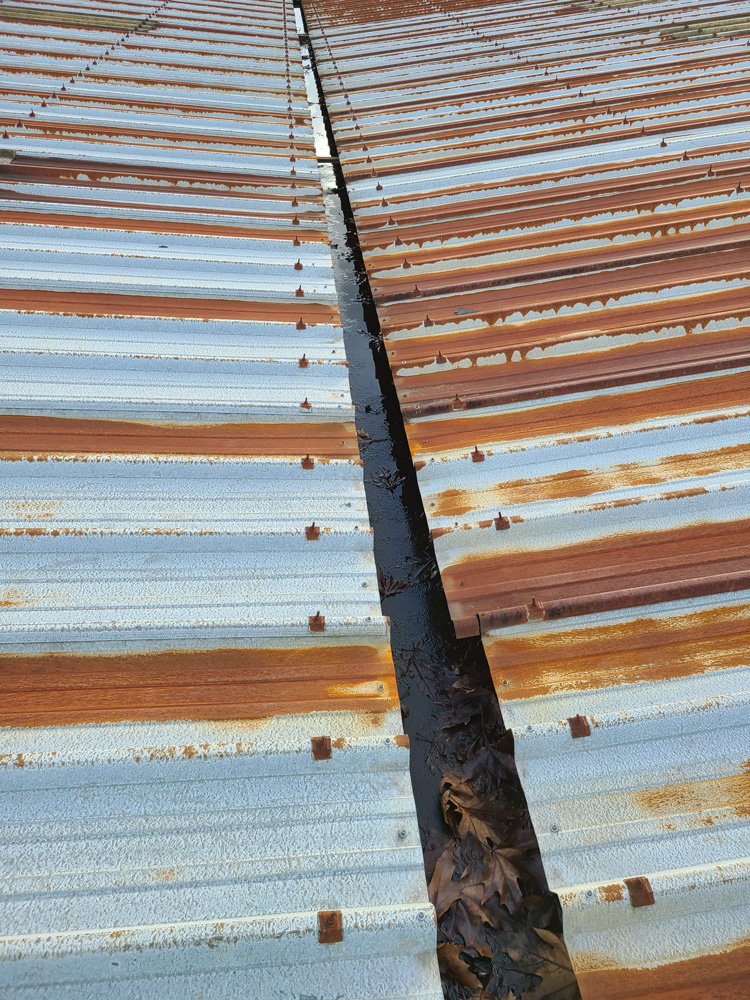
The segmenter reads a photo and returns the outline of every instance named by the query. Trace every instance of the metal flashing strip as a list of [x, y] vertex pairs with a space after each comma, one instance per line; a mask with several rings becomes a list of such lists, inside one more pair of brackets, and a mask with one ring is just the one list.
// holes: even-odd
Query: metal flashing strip
[[[646, 4], [416, 0], [374, 9], [361, 1], [308, 0], [307, 21], [456, 633], [482, 636], [506, 719], [516, 734], [517, 759], [551, 883], [566, 907], [566, 939], [586, 999], [650, 997], [672, 986], [681, 997], [729, 996], [747, 976], [745, 890], [749, 732], [732, 708], [747, 692], [748, 488], [750, 481], [750, 305], [748, 277], [750, 9], [743, 3]], [[675, 778], [684, 750], [706, 725], [715, 737], [703, 763]], [[691, 872], [716, 888], [731, 868], [731, 889], [691, 893]], [[618, 748], [604, 753], [605, 731]], [[712, 772], [710, 752], [723, 758]]]

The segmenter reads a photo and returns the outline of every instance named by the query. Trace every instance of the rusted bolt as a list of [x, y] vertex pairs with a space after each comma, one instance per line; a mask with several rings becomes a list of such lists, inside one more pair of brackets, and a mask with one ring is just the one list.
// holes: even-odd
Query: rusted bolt
[[309, 362], [306, 358], [306, 354], [303, 353], [303, 356], [299, 359], [298, 366], [303, 369], [309, 367]]
[[300, 241], [298, 236], [295, 236], [293, 240], [293, 246], [298, 247], [301, 245], [301, 241]]
[[434, 361], [438, 364], [442, 364], [447, 363], [447, 357], [443, 356], [441, 351], [439, 350]]
[[458, 394], [453, 398], [452, 405], [452, 409], [457, 410], [466, 409], [466, 404]]
[[34, 111], [32, 110], [29, 115], [29, 117], [33, 118], [36, 117]]
[[294, 265], [295, 270], [299, 270], [298, 271], [303, 269], [303, 265], [300, 258]]
[[574, 739], [588, 737], [591, 735], [591, 731], [590, 724], [586, 716], [580, 714], [567, 719], [572, 737]]
[[312, 754], [315, 761], [331, 759], [332, 753], [332, 742], [330, 736], [311, 737]]
[[394, 245], [399, 246], [403, 245], [403, 242], [397, 234], [394, 241]]
[[301, 465], [302, 469], [307, 470], [312, 470], [315, 465], [314, 458], [313, 460], [308, 453], [301, 461]]
[[383, 190], [383, 186], [382, 186], [379, 181], [378, 184], [376, 186], [376, 191], [381, 191]]
[[310, 632], [324, 632], [326, 627], [325, 622], [325, 616], [322, 616], [318, 610], [315, 615], [308, 618]]
[[687, 161], [689, 158], [687, 151], [686, 150], [683, 154], [682, 159], [683, 161]]
[[342, 914], [340, 910], [333, 911], [319, 911], [318, 916], [318, 939], [320, 944], [328, 944], [343, 942], [343, 927]]
[[304, 297], [304, 291], [301, 285], [297, 288], [297, 289], [295, 293], [296, 297]]
[[508, 518], [502, 515], [502, 514], [499, 510], [498, 515], [494, 520], [495, 526], [497, 530], [507, 530], [510, 526], [510, 522]]
[[530, 618], [543, 618], [544, 612], [542, 605], [538, 603], [536, 597], [532, 597], [531, 603], [527, 605], [527, 611]]
[[712, 166], [709, 166], [706, 176], [709, 177], [714, 177], [715, 175]]
[[45, 107], [47, 107], [46, 101], [44, 99], [41, 103], [41, 107], [47, 108]]
[[296, 196], [292, 199], [291, 206], [293, 207], [297, 207], [299, 206], [299, 202]]
[[624, 882], [629, 894], [631, 905], [634, 908], [647, 906], [655, 904], [655, 900], [652, 887], [647, 877], [624, 878]]
[[481, 462], [485, 460], [484, 452], [480, 451], [476, 445], [475, 448], [471, 454], [472, 462]]
[[292, 224], [295, 225], [300, 225], [300, 221], [298, 215], [295, 214], [292, 220]]
[[381, 207], [386, 207], [390, 204], [389, 203], [384, 197], [381, 201]]
[[663, 138], [660, 144], [661, 147], [664, 148], [668, 145], [667, 144], [666, 139]]
[[402, 263], [402, 268], [406, 269], [410, 269], [411, 265], [408, 260], [405, 257]]
[[430, 315], [426, 315], [423, 323], [424, 327], [430, 327], [434, 326], [434, 322], [432, 320], [429, 316]]
[[307, 397], [305, 397], [304, 401], [300, 404], [300, 408], [310, 411], [312, 407]]
[[306, 325], [301, 316], [296, 325], [296, 329], [298, 330], [302, 330], [306, 329]]
[[319, 540], [320, 536], [320, 529], [313, 520], [311, 525], [305, 527], [306, 540], [311, 541], [315, 541]]
[[394, 226], [397, 224], [395, 219], [391, 216], [390, 216], [388, 220], [388, 225]]

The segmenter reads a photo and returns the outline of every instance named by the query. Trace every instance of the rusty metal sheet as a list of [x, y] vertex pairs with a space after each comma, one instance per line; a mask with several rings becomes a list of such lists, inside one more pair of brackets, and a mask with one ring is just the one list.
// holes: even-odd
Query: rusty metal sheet
[[381, 611], [322, 193], [293, 6], [289, 0], [245, 4], [167, 0], [163, 3], [19, 2], [0, 7], [0, 809], [4, 833], [0, 841], [0, 992], [3, 997], [280, 997], [441, 997], [432, 907], [428, 903], [386, 619]]
[[[728, 995], [747, 978], [747, 824], [745, 772], [750, 750], [745, 722], [750, 460], [750, 156], [749, 131], [750, 11], [746, 4], [505, 3], [449, 0], [376, 8], [357, 1], [308, 0], [307, 21], [451, 611], [459, 635], [482, 635], [506, 718], [515, 731], [519, 766], [551, 883], [563, 900], [567, 941], [586, 999], [651, 997], [669, 984], [682, 996]], [[686, 748], [702, 742], [693, 764], [674, 774]]]

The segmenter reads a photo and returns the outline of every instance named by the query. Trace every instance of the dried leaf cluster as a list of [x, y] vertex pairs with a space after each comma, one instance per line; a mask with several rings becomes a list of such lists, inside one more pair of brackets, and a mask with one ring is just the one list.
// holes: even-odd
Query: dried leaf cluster
[[447, 830], [428, 832], [426, 850], [430, 897], [436, 908], [439, 927], [439, 956], [446, 995], [450, 1000], [473, 998], [480, 1000], [576, 1000], [580, 995], [560, 931], [559, 901], [547, 889], [536, 842], [514, 765], [512, 735], [503, 728], [494, 693], [471, 685], [464, 676], [454, 684], [440, 718], [433, 761], [441, 767], [440, 797]]

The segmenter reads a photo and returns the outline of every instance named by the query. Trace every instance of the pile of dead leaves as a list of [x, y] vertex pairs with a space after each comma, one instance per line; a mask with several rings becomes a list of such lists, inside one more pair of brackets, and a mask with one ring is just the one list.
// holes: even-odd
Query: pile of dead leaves
[[463, 678], [455, 684], [443, 712], [441, 750], [433, 759], [445, 762], [439, 794], [447, 829], [428, 832], [425, 850], [430, 897], [438, 913], [440, 962], [446, 996], [451, 1000], [474, 997], [483, 1000], [576, 1000], [580, 995], [561, 934], [559, 903], [548, 891], [534, 834], [514, 765], [512, 735], [503, 729], [493, 692], [474, 687]]

